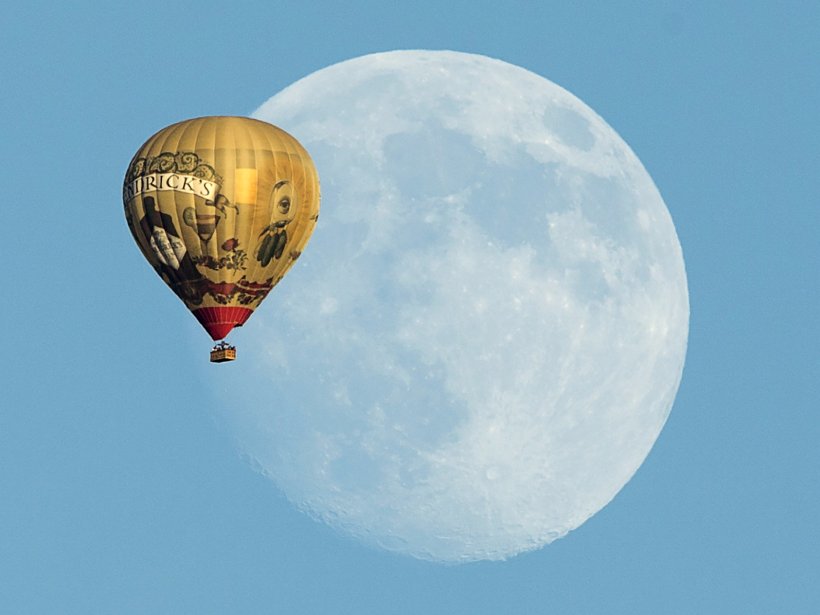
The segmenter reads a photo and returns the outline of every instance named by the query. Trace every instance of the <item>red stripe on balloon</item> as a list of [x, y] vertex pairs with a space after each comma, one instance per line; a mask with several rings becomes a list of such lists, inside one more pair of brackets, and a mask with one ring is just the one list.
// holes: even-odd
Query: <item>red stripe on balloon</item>
[[215, 341], [220, 340], [227, 336], [234, 327], [244, 325], [254, 310], [242, 307], [210, 307], [208, 308], [198, 308], [191, 311], [200, 323]]

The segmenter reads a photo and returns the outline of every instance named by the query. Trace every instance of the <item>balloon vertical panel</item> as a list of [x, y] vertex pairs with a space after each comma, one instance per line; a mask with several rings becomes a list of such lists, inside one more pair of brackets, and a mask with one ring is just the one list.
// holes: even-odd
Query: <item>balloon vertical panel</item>
[[213, 117], [190, 120], [167, 127], [149, 139], [135, 155], [126, 174], [123, 193], [127, 222], [144, 256], [160, 276], [195, 315], [214, 339], [222, 339], [234, 325], [241, 325], [293, 265], [307, 243], [318, 217], [319, 203], [318, 177], [309, 155], [295, 139], [283, 131], [262, 121], [236, 117]]

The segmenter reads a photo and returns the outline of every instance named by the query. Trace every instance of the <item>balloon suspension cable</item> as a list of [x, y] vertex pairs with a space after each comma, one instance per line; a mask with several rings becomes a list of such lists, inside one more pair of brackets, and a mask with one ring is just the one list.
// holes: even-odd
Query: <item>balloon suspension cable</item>
[[210, 362], [219, 363], [236, 360], [236, 348], [223, 340], [214, 345], [210, 353]]

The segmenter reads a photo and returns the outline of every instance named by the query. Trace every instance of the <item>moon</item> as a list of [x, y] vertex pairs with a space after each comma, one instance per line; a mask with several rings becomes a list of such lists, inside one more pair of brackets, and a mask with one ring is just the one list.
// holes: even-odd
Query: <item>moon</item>
[[322, 186], [322, 217], [301, 259], [237, 338], [241, 360], [220, 374], [227, 416], [245, 457], [303, 511], [367, 545], [438, 562], [497, 560], [542, 547], [578, 527], [613, 499], [644, 461], [667, 419], [680, 382], [686, 352], [689, 306], [683, 257], [672, 219], [650, 176], [624, 141], [593, 111], [568, 91], [523, 68], [482, 56], [446, 51], [399, 51], [359, 57], [315, 72], [270, 98], [253, 115], [289, 131], [309, 150], [317, 166]]

